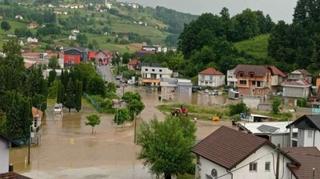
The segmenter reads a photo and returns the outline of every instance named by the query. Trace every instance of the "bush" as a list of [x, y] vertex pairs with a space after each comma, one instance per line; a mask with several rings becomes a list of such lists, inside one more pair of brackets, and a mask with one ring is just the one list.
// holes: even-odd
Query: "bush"
[[119, 109], [116, 113], [114, 117], [114, 122], [118, 125], [122, 124], [126, 121], [130, 119], [130, 117], [128, 109], [124, 108], [125, 109]]
[[246, 105], [246, 104], [242, 102], [234, 105], [230, 105], [229, 108], [229, 115], [232, 116], [237, 115], [241, 113], [249, 113], [249, 109]]
[[307, 107], [307, 99], [303, 98], [301, 98], [297, 100], [297, 106], [300, 107]]
[[281, 99], [279, 98], [275, 98], [273, 101], [272, 106], [272, 110], [273, 114], [278, 114], [280, 112], [279, 108], [281, 104]]

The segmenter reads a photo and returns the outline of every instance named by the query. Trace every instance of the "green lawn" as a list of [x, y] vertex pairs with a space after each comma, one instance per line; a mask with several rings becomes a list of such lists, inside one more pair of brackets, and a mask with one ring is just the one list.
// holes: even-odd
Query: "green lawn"
[[270, 35], [268, 34], [264, 34], [266, 35], [260, 35], [254, 38], [247, 40], [235, 43], [235, 47], [240, 51], [243, 51], [257, 58], [266, 58], [268, 55], [267, 48], [268, 50], [268, 42]]

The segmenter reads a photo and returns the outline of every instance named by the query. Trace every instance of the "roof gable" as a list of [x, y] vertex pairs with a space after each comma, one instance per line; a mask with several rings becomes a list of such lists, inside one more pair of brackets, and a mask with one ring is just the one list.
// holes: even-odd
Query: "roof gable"
[[304, 115], [293, 122], [286, 127], [288, 128], [292, 126], [301, 129], [316, 129], [320, 131], [320, 115]]
[[264, 145], [269, 144], [269, 143], [266, 139], [254, 136], [255, 135], [243, 133], [226, 127], [222, 127], [217, 130], [204, 139], [193, 148], [193, 152], [229, 170], [233, 168], [244, 160]]
[[210, 68], [212, 67], [208, 68], [200, 72], [199, 74], [204, 75], [225, 75], [223, 73], [219, 71], [214, 68]]

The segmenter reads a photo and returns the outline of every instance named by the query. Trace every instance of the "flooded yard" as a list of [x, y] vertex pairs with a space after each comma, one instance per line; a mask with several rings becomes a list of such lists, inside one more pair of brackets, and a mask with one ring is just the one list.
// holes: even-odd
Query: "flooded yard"
[[[86, 117], [95, 111], [89, 106], [85, 106], [81, 113], [74, 112], [68, 113], [66, 110], [63, 115], [54, 115], [52, 111], [52, 106], [48, 106], [47, 115], [42, 127], [40, 145], [31, 147], [31, 166], [26, 165], [27, 157], [27, 149], [23, 148], [11, 150], [11, 162], [14, 166], [14, 170], [32, 178], [47, 179], [55, 178], [64, 179], [78, 179], [87, 178], [91, 179], [110, 178], [133, 178], [142, 179], [156, 178], [149, 173], [148, 168], [144, 167], [141, 161], [137, 160], [137, 154], [139, 151], [139, 147], [133, 143], [134, 132], [133, 127], [115, 127], [112, 121], [114, 115], [109, 115], [101, 114], [101, 124], [96, 127], [96, 134], [92, 136], [90, 127], [85, 125]], [[159, 111], [155, 107], [160, 104], [158, 97], [158, 92], [151, 89], [131, 88], [126, 88], [125, 91], [138, 91], [142, 97], [146, 107], [140, 116], [143, 121], [149, 121], [155, 117], [159, 120], [163, 120], [165, 116]], [[227, 122], [214, 123], [209, 121], [198, 121], [197, 124], [198, 129], [197, 134], [197, 139], [200, 140], [222, 125], [232, 125]]]

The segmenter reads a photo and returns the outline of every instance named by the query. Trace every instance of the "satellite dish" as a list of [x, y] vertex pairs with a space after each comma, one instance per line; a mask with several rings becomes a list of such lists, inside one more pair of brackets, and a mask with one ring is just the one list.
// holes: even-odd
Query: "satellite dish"
[[212, 169], [211, 172], [211, 176], [216, 177], [217, 177], [218, 174], [216, 169]]

